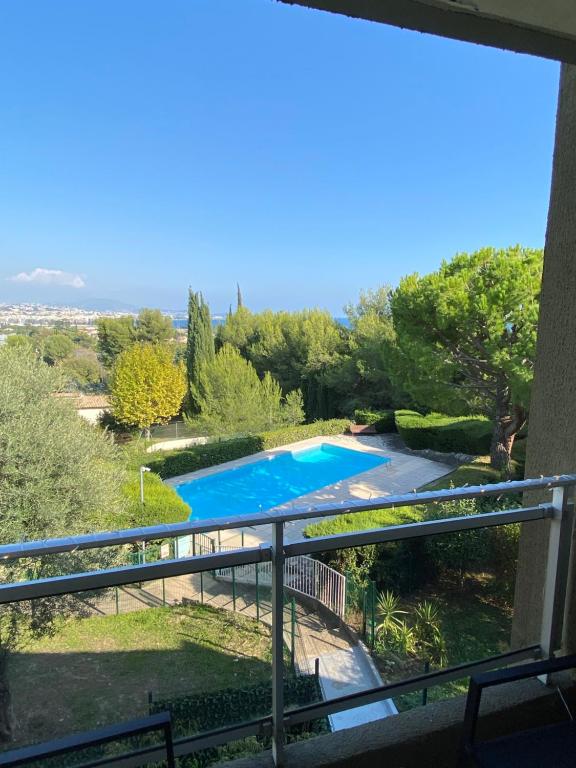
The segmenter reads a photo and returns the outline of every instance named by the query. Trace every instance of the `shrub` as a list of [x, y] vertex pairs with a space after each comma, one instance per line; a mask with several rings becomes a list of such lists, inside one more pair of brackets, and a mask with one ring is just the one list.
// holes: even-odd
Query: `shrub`
[[488, 419], [478, 416], [455, 417], [434, 413], [424, 416], [413, 411], [400, 410], [395, 412], [395, 420], [397, 429], [405, 444], [413, 450], [430, 449], [442, 452], [460, 452], [476, 455], [484, 455], [489, 452], [492, 434], [492, 424]]
[[378, 411], [373, 411], [361, 409], [357, 409], [354, 413], [354, 417], [357, 424], [368, 425], [373, 426], [378, 433], [388, 433], [396, 431], [395, 416], [394, 411], [390, 410]]
[[155, 472], [165, 479], [230, 461], [262, 451], [271, 449], [294, 442], [313, 437], [343, 433], [350, 422], [344, 419], [332, 419], [265, 432], [255, 435], [195, 446], [180, 451], [168, 452], [156, 459], [149, 461], [148, 466]]
[[190, 513], [190, 508], [170, 486], [164, 484], [159, 476], [153, 473], [147, 473], [144, 477], [144, 495], [145, 503], [143, 507], [140, 502], [140, 482], [139, 473], [131, 472], [131, 477], [122, 488], [126, 501], [126, 508], [122, 518], [116, 517], [110, 521], [115, 528], [130, 527], [140, 527], [168, 523], [182, 522], [188, 520]]

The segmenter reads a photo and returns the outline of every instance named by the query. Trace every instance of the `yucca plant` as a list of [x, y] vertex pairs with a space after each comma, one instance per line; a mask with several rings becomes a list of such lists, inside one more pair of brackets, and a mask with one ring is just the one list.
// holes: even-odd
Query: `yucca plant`
[[386, 635], [393, 634], [401, 622], [401, 617], [406, 614], [406, 611], [400, 609], [400, 602], [399, 597], [389, 590], [379, 594], [377, 605], [377, 611], [381, 622], [377, 626], [377, 632], [382, 633]]
[[440, 606], [436, 603], [426, 600], [417, 604], [413, 612], [414, 624], [414, 631], [419, 654], [432, 663], [443, 666], [446, 661], [446, 647], [442, 631]]
[[413, 628], [404, 620], [400, 620], [393, 631], [393, 640], [396, 651], [404, 655], [411, 655], [415, 653], [417, 649], [417, 637]]

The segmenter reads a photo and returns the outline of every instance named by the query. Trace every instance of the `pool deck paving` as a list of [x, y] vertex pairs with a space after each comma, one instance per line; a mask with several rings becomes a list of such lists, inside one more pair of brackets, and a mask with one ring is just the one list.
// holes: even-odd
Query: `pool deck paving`
[[[447, 474], [454, 468], [451, 464], [430, 460], [404, 448], [395, 435], [339, 435], [314, 438], [178, 477], [167, 481], [171, 486], [257, 461], [269, 456], [296, 449], [300, 450], [326, 443], [375, 454], [392, 460], [388, 463], [314, 491], [273, 509], [289, 510], [294, 506], [336, 503], [352, 499], [367, 499], [408, 493]], [[324, 698], [328, 699], [373, 688], [382, 684], [382, 680], [366, 648], [335, 615], [332, 620], [324, 611], [320, 613], [297, 601], [297, 616], [296, 665], [300, 671], [310, 673], [314, 670], [315, 660], [319, 658], [319, 675]], [[396, 714], [397, 710], [391, 699], [330, 715], [332, 730], [341, 730]], [[272, 524], [221, 531], [221, 544], [226, 546], [253, 546], [272, 540]], [[230, 586], [219, 580], [213, 584], [211, 579], [205, 596], [211, 604], [231, 610]], [[303, 539], [305, 526], [324, 518], [310, 518], [285, 523], [285, 541], [290, 542]], [[236, 598], [236, 610], [255, 617], [255, 601], [249, 586], [243, 585], [243, 595]], [[263, 606], [259, 618], [268, 624], [271, 618], [270, 609]], [[196, 581], [197, 577], [180, 577]]]
[[[339, 435], [312, 438], [206, 469], [172, 478], [165, 482], [173, 487], [226, 470], [245, 465], [286, 451], [307, 449], [321, 444], [330, 444], [354, 450], [372, 453], [390, 459], [390, 462], [306, 494], [274, 508], [269, 511], [289, 511], [292, 507], [342, 502], [353, 499], [366, 499], [408, 493], [450, 472], [455, 467], [447, 463], [430, 460], [404, 448], [396, 435]], [[245, 546], [256, 546], [261, 543], [269, 543], [272, 539], [272, 527], [269, 523], [258, 526], [243, 527], [221, 532], [221, 544], [228, 546], [240, 546], [243, 539]], [[325, 518], [311, 518], [285, 522], [284, 538], [286, 542], [302, 540], [306, 526]]]

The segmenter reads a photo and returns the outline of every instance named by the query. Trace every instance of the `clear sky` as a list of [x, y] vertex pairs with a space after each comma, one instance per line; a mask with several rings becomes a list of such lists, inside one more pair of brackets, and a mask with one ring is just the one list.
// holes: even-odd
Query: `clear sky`
[[263, 0], [6, 0], [0, 4], [0, 300], [83, 301], [96, 296], [163, 308], [184, 308], [188, 284], [204, 292], [216, 313], [235, 299], [235, 282], [240, 281], [246, 304], [254, 309], [322, 306], [336, 313], [362, 289], [396, 282], [407, 272], [428, 273], [456, 252], [486, 245], [543, 245], [548, 200], [559, 65], [554, 63]]

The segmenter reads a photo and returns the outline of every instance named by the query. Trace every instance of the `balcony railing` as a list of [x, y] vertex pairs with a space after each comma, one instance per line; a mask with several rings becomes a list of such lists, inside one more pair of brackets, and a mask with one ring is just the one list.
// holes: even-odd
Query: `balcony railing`
[[[273, 754], [276, 765], [282, 765], [286, 729], [293, 725], [462, 678], [479, 671], [504, 667], [522, 660], [552, 656], [561, 643], [573, 521], [573, 497], [576, 474], [409, 494], [294, 508], [282, 513], [261, 512], [250, 516], [159, 526], [0, 546], [0, 559], [12, 560], [187, 536], [251, 526], [272, 525], [272, 543], [228, 551], [200, 554], [155, 562], [0, 585], [0, 605], [22, 601], [122, 586], [172, 577], [267, 563], [270, 569], [272, 626], [272, 711], [270, 716], [210, 732], [176, 739], [173, 747], [177, 757], [253, 735], [272, 736]], [[538, 644], [364, 691], [285, 711], [283, 696], [284, 663], [283, 644], [283, 620], [286, 559], [340, 549], [519, 523], [528, 523], [548, 519], [550, 524], [540, 640]], [[463, 499], [524, 493], [528, 491], [552, 491], [550, 502], [515, 509], [387, 527], [289, 542], [284, 541], [284, 524], [290, 521]], [[136, 753], [112, 757], [98, 764], [131, 766], [165, 759], [165, 749], [152, 746]], [[22, 749], [0, 753], [0, 766], [17, 765], [22, 756]]]

